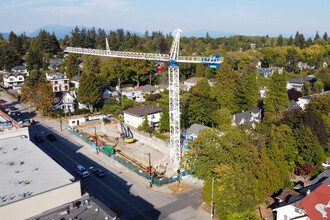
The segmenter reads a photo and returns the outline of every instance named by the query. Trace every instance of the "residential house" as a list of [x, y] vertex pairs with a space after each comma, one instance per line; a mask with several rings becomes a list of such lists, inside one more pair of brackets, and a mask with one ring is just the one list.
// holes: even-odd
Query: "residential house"
[[108, 98], [114, 97], [118, 99], [120, 97], [120, 93], [117, 91], [115, 87], [107, 86], [109, 87], [106, 87], [102, 88], [102, 97], [104, 104]]
[[3, 79], [4, 85], [7, 89], [8, 88], [14, 89], [20, 87], [24, 84], [25, 79], [23, 74], [20, 72], [13, 72], [11, 73], [7, 72], [3, 74]]
[[184, 84], [180, 83], [182, 84], [179, 84], [179, 88], [184, 91], [189, 91], [189, 87], [190, 88], [188, 85]]
[[329, 201], [330, 193], [330, 186], [326, 184], [320, 182], [310, 186], [305, 187], [297, 192], [291, 191], [284, 196], [279, 199], [280, 205], [276, 208], [272, 210], [277, 220], [301, 219], [304, 220], [328, 220], [330, 217], [330, 199]]
[[234, 114], [232, 117], [232, 125], [234, 126], [238, 126], [242, 124], [249, 125], [251, 125], [254, 129], [256, 125], [256, 123], [261, 123], [261, 109], [257, 107], [252, 107], [251, 112], [248, 111], [240, 113]]
[[147, 113], [149, 122], [151, 127], [155, 128], [159, 126], [160, 117], [161, 113], [161, 107], [148, 105], [146, 106], [141, 106], [129, 109], [123, 111], [124, 118], [124, 122], [127, 124], [136, 128], [139, 128], [137, 127], [143, 124], [144, 118], [145, 113]]
[[[200, 77], [193, 77], [189, 79], [184, 81], [183, 84], [187, 86], [188, 89], [187, 90], [185, 89], [183, 90], [189, 91], [190, 89], [191, 88], [197, 84], [202, 78]], [[208, 81], [210, 85], [210, 86], [214, 86], [215, 84], [215, 78], [212, 78], [208, 79]], [[181, 85], [180, 86], [181, 88]]]
[[323, 65], [323, 69], [324, 68], [328, 66], [328, 63], [325, 61], [324, 60], [322, 67]]
[[302, 110], [302, 109], [296, 102], [290, 101], [289, 104], [288, 110]]
[[311, 67], [306, 63], [302, 63], [304, 62], [299, 61], [297, 65], [299, 70], [301, 71], [306, 69], [310, 69]]
[[215, 78], [209, 78], [208, 81], [211, 87], [213, 87], [214, 86], [216, 82]]
[[316, 80], [315, 76], [311, 75], [310, 75], [306, 77], [296, 78], [295, 78], [288, 80], [287, 84], [287, 88], [288, 90], [293, 88], [298, 91], [302, 91], [302, 89], [304, 82], [308, 82], [312, 88]]
[[133, 100], [141, 100], [142, 98], [141, 99], [142, 93], [141, 95], [141, 90], [138, 90], [132, 87], [124, 87], [126, 88], [121, 88], [121, 90], [120, 91], [122, 96], [126, 96], [126, 98]]
[[328, 94], [330, 93], [330, 89], [329, 91], [326, 91], [324, 92], [311, 95], [305, 96], [298, 98], [298, 102], [296, 103], [303, 109], [301, 110], [305, 110], [306, 105], [308, 105], [311, 99], [312, 98], [316, 96], [318, 96]]
[[210, 128], [208, 127], [203, 125], [197, 124], [196, 123], [192, 125], [184, 132], [183, 137], [183, 145], [185, 149], [189, 149], [189, 141], [193, 141], [195, 139], [200, 135], [200, 131], [206, 129]]
[[18, 65], [14, 67], [13, 66], [12, 71], [17, 73], [26, 74], [28, 77], [29, 73], [25, 65]]
[[58, 99], [57, 99], [58, 101], [53, 107], [54, 110], [61, 109], [66, 113], [69, 112], [74, 112], [77, 105], [77, 100], [72, 93], [68, 92], [64, 92], [62, 96]]
[[255, 43], [251, 43], [250, 45], [251, 49], [255, 49], [256, 48], [256, 44]]
[[259, 89], [259, 93], [261, 98], [265, 98], [266, 88], [267, 87], [264, 87], [260, 86]]
[[262, 63], [259, 59], [256, 66], [257, 69], [261, 68], [261, 65]]
[[259, 68], [258, 70], [259, 74], [263, 75], [265, 77], [271, 76], [277, 69], [280, 75], [281, 74], [283, 73], [283, 68], [279, 67], [270, 67], [268, 68]]
[[55, 71], [59, 71], [61, 63], [62, 63], [62, 60], [60, 59], [51, 59], [51, 62], [49, 66], [48, 65], [48, 69]]
[[79, 75], [75, 76], [72, 78], [71, 77], [70, 83], [71, 88], [72, 87], [79, 88], [79, 76], [77, 76]]
[[158, 88], [150, 85], [146, 85], [138, 88], [126, 87], [121, 89], [121, 94], [129, 99], [135, 100], [137, 102], [143, 102], [147, 101], [145, 99], [146, 94], [153, 94], [158, 93], [160, 92]]
[[53, 89], [53, 92], [62, 92], [69, 91], [70, 87], [69, 86], [69, 79], [66, 78], [65, 74], [59, 73], [60, 72], [55, 72], [53, 73], [49, 73], [51, 74], [46, 73], [46, 79], [50, 82]]
[[200, 77], [193, 77], [189, 79], [184, 81], [183, 84], [187, 86], [188, 88], [188, 90], [197, 84], [199, 80], [200, 81], [202, 78]]
[[161, 92], [165, 92], [163, 91], [168, 90], [169, 86], [169, 84], [159, 84], [161, 85], [156, 85], [156, 88]]

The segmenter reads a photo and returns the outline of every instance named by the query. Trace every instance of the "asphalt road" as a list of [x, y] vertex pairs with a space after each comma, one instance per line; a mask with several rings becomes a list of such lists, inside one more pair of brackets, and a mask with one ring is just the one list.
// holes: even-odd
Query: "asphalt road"
[[[95, 151], [91, 152], [92, 148], [84, 146], [84, 143], [78, 138], [66, 132], [61, 132], [58, 123], [54, 121], [44, 119], [32, 113], [28, 113], [24, 106], [17, 102], [10, 102], [10, 98], [7, 97], [7, 105], [13, 104], [17, 107], [24, 113], [20, 118], [32, 118], [38, 123], [29, 126], [30, 138], [38, 147], [51, 157], [78, 180], [82, 178], [74, 172], [74, 167], [79, 163], [90, 170], [90, 176], [83, 179], [84, 183], [88, 185], [88, 193], [101, 201], [107, 206], [121, 211], [121, 219], [198, 219], [196, 210], [202, 202], [200, 189], [192, 189], [187, 192], [179, 194], [175, 194], [163, 193], [147, 188], [148, 182], [146, 179], [141, 180], [141, 177], [124, 167], [115, 165], [116, 162], [109, 158], [108, 164], [98, 160]], [[100, 178], [91, 173], [91, 169], [96, 167], [101, 168], [108, 174], [104, 177]], [[41, 143], [37, 143], [33, 138], [35, 134], [39, 134], [43, 137], [45, 141]], [[50, 133], [54, 134], [57, 138], [57, 142], [51, 142], [45, 138]], [[5, 99], [3, 93], [1, 98]], [[90, 159], [92, 153], [94, 158]]]

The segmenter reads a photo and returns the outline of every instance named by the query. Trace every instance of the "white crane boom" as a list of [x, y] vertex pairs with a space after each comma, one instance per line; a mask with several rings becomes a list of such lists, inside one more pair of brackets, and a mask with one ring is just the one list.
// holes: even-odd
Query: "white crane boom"
[[76, 53], [81, 54], [103, 56], [119, 58], [123, 58], [140, 59], [158, 61], [167, 61], [170, 63], [169, 68], [169, 102], [170, 124], [170, 161], [175, 167], [179, 168], [179, 164], [182, 150], [181, 146], [180, 131], [180, 114], [179, 91], [179, 66], [175, 63], [202, 63], [209, 64], [209, 68], [220, 68], [220, 64], [223, 62], [223, 58], [218, 55], [213, 55], [209, 57], [180, 56], [179, 55], [179, 50], [180, 34], [183, 30], [177, 29], [172, 32], [174, 39], [171, 47], [170, 54], [143, 53], [141, 52], [113, 51], [111, 51], [107, 39], [106, 40], [106, 50], [92, 49], [73, 47], [67, 47], [64, 52]]

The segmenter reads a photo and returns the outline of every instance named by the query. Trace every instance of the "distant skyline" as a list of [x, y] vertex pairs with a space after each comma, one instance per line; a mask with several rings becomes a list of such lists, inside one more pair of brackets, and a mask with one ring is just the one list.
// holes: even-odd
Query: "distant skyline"
[[149, 0], [140, 1], [136, 0], [58, 0], [51, 2], [47, 0], [0, 0], [0, 32], [24, 32], [30, 33], [43, 26], [51, 24], [57, 24], [71, 26], [101, 27], [108, 31], [119, 28], [144, 33], [147, 29], [149, 32], [159, 30], [167, 33], [179, 27], [185, 32], [190, 32], [203, 30], [233, 33], [248, 35], [266, 35], [293, 34], [297, 31], [304, 34], [315, 34], [317, 30], [322, 38], [324, 32], [330, 32], [330, 14], [328, 10], [330, 6], [330, 0], [317, 0], [313, 1], [305, 0], [271, 0], [267, 1], [255, 0], [235, 0], [227, 1], [205, 0], [168, 0], [161, 3]]

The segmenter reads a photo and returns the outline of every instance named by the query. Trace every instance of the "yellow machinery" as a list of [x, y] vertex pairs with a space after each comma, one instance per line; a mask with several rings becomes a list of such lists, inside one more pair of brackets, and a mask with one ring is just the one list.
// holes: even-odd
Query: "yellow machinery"
[[135, 141], [133, 135], [133, 134], [129, 127], [127, 127], [127, 130], [125, 127], [122, 121], [121, 124], [121, 129], [122, 131], [121, 136], [126, 143], [133, 143]]

